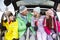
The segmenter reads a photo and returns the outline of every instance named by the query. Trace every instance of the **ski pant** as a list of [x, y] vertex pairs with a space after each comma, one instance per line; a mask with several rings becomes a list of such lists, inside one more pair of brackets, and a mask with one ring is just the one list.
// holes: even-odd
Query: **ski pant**
[[[29, 39], [30, 40], [35, 40], [35, 36], [30, 30]], [[26, 40], [26, 31], [25, 34], [20, 38], [18, 39], [21, 40]]]
[[37, 40], [47, 40], [47, 35], [44, 31], [44, 33], [42, 33], [38, 31], [37, 32]]
[[[47, 40], [53, 40], [52, 36], [47, 34]], [[56, 33], [52, 30], [51, 31], [52, 33]]]
[[54, 39], [50, 36], [52, 35], [47, 35], [47, 40], [52, 40]]

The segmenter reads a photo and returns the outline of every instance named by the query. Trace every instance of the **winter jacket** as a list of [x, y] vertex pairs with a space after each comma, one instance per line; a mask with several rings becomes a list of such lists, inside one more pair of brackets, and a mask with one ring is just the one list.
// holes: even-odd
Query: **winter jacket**
[[[25, 16], [25, 19], [19, 12], [16, 17], [16, 18], [18, 21], [18, 30], [19, 38], [21, 38], [24, 34], [26, 32], [27, 26], [26, 28], [26, 23], [31, 21], [32, 14], [30, 13], [29, 12], [27, 16]], [[35, 33], [32, 27], [30, 27], [31, 31], [34, 33]]]
[[7, 22], [3, 22], [3, 26], [5, 26], [7, 30], [5, 33], [4, 40], [13, 40], [13, 38], [18, 39], [18, 21], [17, 20], [15, 21], [10, 23], [10, 24]]
[[[31, 24], [33, 27], [39, 27], [38, 28], [36, 32], [37, 38], [39, 40], [47, 40], [46, 37], [47, 39], [47, 35], [44, 29], [43, 23], [45, 16], [43, 15], [42, 17], [41, 15], [39, 19], [37, 19], [34, 17], [32, 17]], [[37, 25], [38, 26], [36, 26], [36, 25]]]
[[[55, 21], [54, 19], [53, 23], [54, 21], [54, 30], [56, 33], [56, 25], [58, 29], [58, 32], [60, 32], [60, 23], [57, 19], [55, 23]], [[47, 34], [50, 35], [51, 33], [51, 29], [48, 28], [48, 26], [46, 26], [46, 23], [45, 18], [43, 24], [44, 24], [44, 28]], [[55, 17], [52, 18], [55, 19]]]

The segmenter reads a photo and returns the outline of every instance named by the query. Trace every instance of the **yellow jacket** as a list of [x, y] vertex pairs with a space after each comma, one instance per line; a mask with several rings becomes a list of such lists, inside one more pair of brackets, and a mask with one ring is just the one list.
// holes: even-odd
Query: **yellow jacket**
[[10, 25], [7, 21], [6, 24], [4, 21], [3, 24], [6, 28], [7, 30], [5, 33], [4, 40], [13, 40], [13, 38], [19, 39], [18, 38], [18, 21], [17, 20], [15, 21], [10, 23]]

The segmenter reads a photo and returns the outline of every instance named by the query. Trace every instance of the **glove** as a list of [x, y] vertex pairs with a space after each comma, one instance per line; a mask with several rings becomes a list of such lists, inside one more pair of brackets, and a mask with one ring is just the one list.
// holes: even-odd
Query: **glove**
[[3, 31], [7, 30], [6, 27], [3, 26], [2, 28], [2, 32]]
[[58, 36], [54, 33], [51, 34], [51, 35], [53, 39], [56, 39], [56, 36]]
[[26, 27], [30, 27], [31, 25], [31, 23], [29, 22], [27, 22]]
[[54, 34], [51, 36], [55, 39], [56, 38], [56, 34]]
[[35, 26], [34, 29], [36, 32], [38, 29], [38, 27]]

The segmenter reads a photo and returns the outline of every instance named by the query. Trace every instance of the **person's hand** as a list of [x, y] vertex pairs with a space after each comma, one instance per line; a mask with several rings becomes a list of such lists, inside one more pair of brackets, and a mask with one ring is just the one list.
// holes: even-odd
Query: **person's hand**
[[54, 33], [51, 34], [51, 35], [53, 39], [56, 39], [56, 36], [58, 36]]
[[5, 26], [2, 26], [2, 31], [6, 31], [7, 30]]
[[53, 34], [52, 37], [55, 38], [56, 38], [56, 34]]
[[38, 27], [35, 26], [34, 29], [36, 32], [38, 29]]
[[26, 27], [30, 27], [31, 25], [31, 23], [29, 22], [27, 22]]
[[54, 13], [52, 9], [49, 9], [50, 16], [53, 17], [54, 17]]

